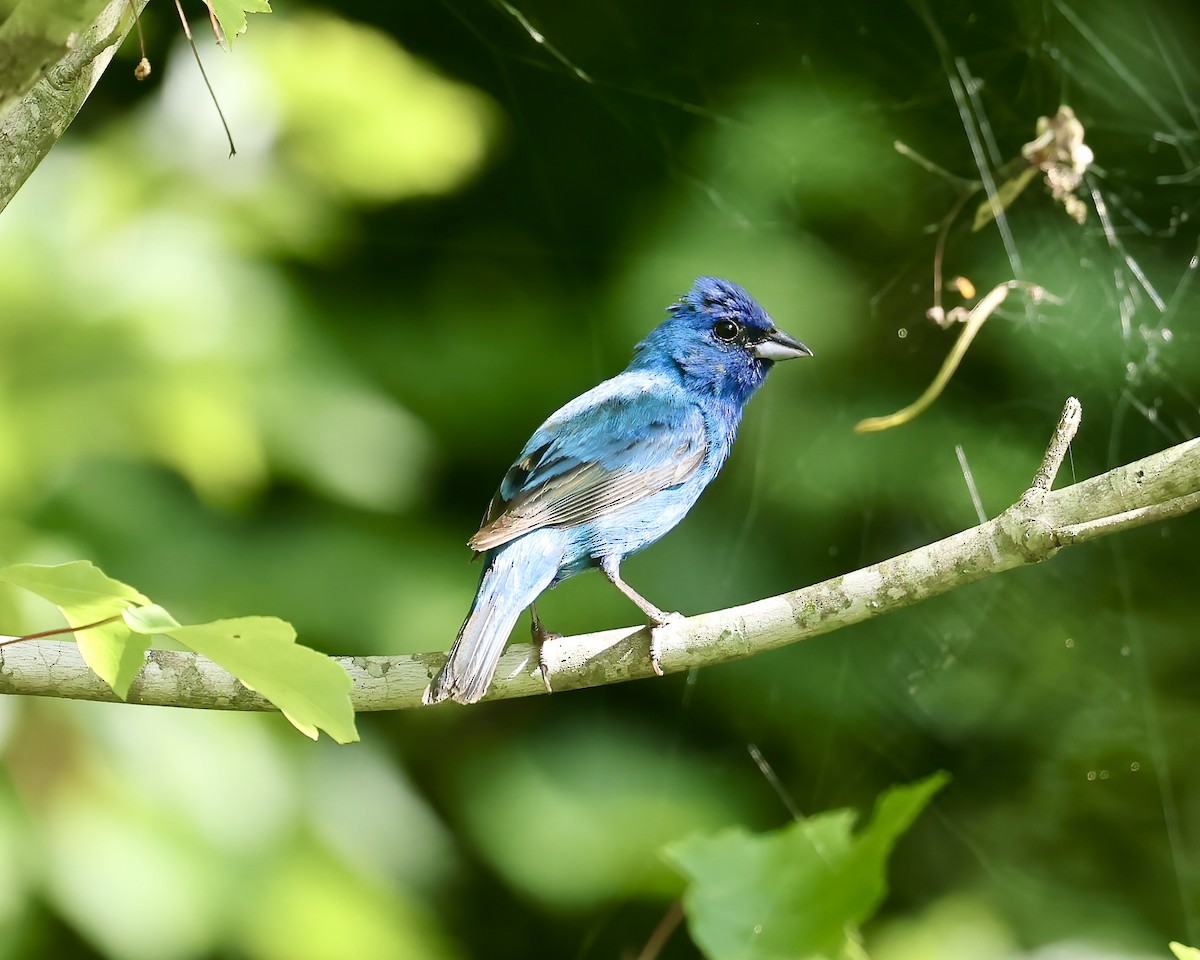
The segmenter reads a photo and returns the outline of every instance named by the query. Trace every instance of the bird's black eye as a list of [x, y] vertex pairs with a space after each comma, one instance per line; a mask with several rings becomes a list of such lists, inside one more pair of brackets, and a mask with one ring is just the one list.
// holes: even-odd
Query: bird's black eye
[[728, 319], [720, 319], [713, 327], [713, 331], [718, 340], [728, 343], [734, 342], [738, 337], [741, 331], [740, 327], [735, 321]]

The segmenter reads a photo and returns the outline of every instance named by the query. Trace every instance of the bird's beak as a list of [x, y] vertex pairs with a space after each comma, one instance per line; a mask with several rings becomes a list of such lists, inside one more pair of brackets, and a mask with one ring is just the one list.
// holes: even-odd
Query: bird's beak
[[773, 329], [764, 340], [749, 346], [750, 352], [759, 359], [777, 361], [809, 356], [813, 356], [812, 351], [805, 345], [788, 334], [777, 329]]

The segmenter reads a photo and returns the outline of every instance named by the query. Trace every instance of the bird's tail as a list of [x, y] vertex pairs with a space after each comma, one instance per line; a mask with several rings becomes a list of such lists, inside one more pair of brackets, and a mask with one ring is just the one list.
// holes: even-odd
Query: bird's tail
[[487, 559], [475, 599], [444, 664], [423, 695], [424, 704], [436, 703], [449, 698], [468, 705], [481, 699], [491, 684], [501, 654], [518, 616], [553, 582], [562, 556], [547, 557], [540, 549], [537, 535], [529, 535], [495, 550]]

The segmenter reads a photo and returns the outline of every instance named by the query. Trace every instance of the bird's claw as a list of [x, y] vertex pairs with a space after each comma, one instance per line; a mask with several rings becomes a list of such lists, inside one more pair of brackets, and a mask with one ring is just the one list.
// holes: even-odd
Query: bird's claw
[[662, 614], [661, 619], [657, 619], [650, 629], [650, 657], [652, 669], [659, 678], [665, 675], [661, 664], [660, 631], [685, 619], [683, 615], [677, 612]]
[[543, 648], [539, 646], [538, 659], [539, 672], [547, 693], [554, 693], [550, 678], [550, 669], [544, 658], [544, 652]]
[[550, 667], [545, 658], [545, 642], [562, 639], [563, 635], [546, 629], [535, 611], [532, 616], [531, 625], [531, 634], [533, 642], [538, 652], [538, 669], [548, 694], [553, 692], [550, 676]]

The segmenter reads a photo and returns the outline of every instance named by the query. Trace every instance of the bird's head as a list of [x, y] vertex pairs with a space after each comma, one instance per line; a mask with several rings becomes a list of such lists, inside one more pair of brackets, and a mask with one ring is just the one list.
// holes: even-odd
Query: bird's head
[[761, 385], [774, 362], [813, 355], [808, 348], [790, 335], [778, 329], [766, 311], [739, 285], [724, 279], [701, 276], [683, 297], [668, 308], [668, 318], [651, 332], [636, 348], [634, 364], [640, 367], [652, 367], [672, 363], [678, 368], [689, 387], [741, 404]]

